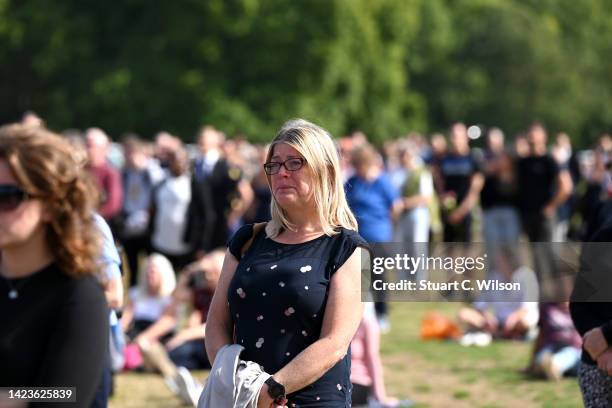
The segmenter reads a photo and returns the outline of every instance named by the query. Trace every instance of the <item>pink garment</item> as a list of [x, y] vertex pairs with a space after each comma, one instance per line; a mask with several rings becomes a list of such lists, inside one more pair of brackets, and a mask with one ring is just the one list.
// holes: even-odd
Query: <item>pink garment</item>
[[382, 364], [380, 358], [380, 329], [375, 316], [365, 313], [351, 344], [351, 383], [367, 386], [372, 386], [372, 393], [376, 399], [380, 399], [384, 394], [384, 384]]

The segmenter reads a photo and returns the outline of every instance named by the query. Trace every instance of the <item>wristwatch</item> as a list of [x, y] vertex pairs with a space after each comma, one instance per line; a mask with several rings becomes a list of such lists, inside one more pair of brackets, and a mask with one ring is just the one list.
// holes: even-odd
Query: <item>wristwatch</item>
[[281, 384], [276, 381], [271, 375], [265, 382], [266, 385], [268, 385], [268, 393], [272, 399], [276, 402], [280, 399], [285, 398], [285, 387]]

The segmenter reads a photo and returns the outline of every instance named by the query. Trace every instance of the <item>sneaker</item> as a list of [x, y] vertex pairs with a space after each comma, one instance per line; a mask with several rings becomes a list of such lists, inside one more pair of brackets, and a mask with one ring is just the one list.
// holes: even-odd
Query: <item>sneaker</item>
[[466, 333], [460, 338], [459, 343], [461, 345], [465, 347], [471, 346], [474, 345], [474, 334], [476, 333]]
[[183, 367], [177, 367], [177, 374], [175, 380], [178, 390], [178, 394], [181, 399], [192, 406], [196, 408], [203, 387], [195, 380], [187, 368]]
[[474, 333], [474, 340], [473, 344], [480, 347], [485, 347], [491, 344], [492, 340], [492, 337], [490, 333], [482, 332], [476, 332], [478, 333]]
[[550, 380], [558, 381], [562, 378], [563, 374], [560, 369], [555, 363], [553, 358], [553, 354], [550, 352], [545, 352], [541, 358], [540, 363], [540, 367], [546, 377]]
[[463, 335], [459, 341], [459, 344], [463, 346], [476, 346], [483, 347], [487, 346], [491, 343], [492, 339], [491, 334], [484, 332], [470, 332]]

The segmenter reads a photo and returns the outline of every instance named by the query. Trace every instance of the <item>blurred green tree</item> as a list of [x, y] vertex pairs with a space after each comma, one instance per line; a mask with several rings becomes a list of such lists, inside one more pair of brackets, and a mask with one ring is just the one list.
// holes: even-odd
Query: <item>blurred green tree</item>
[[300, 116], [320, 123], [338, 136], [360, 128], [378, 143], [412, 130], [427, 131], [443, 129], [455, 120], [499, 126], [514, 134], [533, 120], [542, 120], [552, 131], [567, 130], [583, 146], [612, 123], [611, 59], [612, 5], [605, 0], [572, 1], [568, 0], [316, 0], [287, 2], [280, 0], [185, 0], [178, 2], [131, 0], [110, 3], [87, 0], [28, 0], [0, 0], [0, 123], [17, 119], [28, 108], [41, 114], [52, 128], [100, 126], [116, 137], [125, 131], [134, 131], [148, 138], [163, 128], [191, 142], [199, 125], [211, 123], [231, 135], [241, 133], [256, 141], [268, 141], [284, 120]]

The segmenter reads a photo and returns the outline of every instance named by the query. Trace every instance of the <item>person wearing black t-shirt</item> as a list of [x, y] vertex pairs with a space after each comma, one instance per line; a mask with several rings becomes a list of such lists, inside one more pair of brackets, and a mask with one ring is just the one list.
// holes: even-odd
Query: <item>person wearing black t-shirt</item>
[[484, 182], [484, 179], [477, 162], [470, 153], [469, 141], [465, 125], [461, 123], [456, 123], [451, 127], [450, 140], [451, 148], [450, 152], [441, 158], [434, 170], [438, 191], [441, 197], [442, 218], [444, 223], [444, 241], [449, 242], [471, 242], [472, 219], [471, 212], [477, 201]]
[[[554, 263], [553, 247], [549, 244], [553, 239], [553, 230], [557, 208], [566, 201], [572, 190], [572, 180], [567, 170], [562, 170], [547, 151], [546, 143], [547, 137], [544, 127], [537, 123], [531, 126], [527, 134], [530, 151], [528, 155], [519, 159], [517, 163], [518, 204], [524, 229], [531, 243], [537, 243], [534, 247], [534, 264], [539, 280], [550, 279], [554, 281], [559, 270]], [[546, 290], [546, 285], [540, 285], [541, 290]], [[555, 293], [548, 293], [554, 297]]]
[[[104, 364], [108, 357], [108, 341], [109, 313], [103, 290], [94, 276], [100, 251], [101, 238], [93, 217], [95, 201], [95, 187], [85, 174], [82, 165], [70, 144], [55, 134], [38, 127], [18, 125], [0, 127], [0, 312], [0, 385], [4, 387], [73, 387], [77, 402], [45, 403], [40, 406], [89, 407], [101, 378]], [[0, 406], [5, 397], [0, 394]]]
[[516, 206], [516, 195], [517, 189], [513, 161], [510, 155], [504, 151], [504, 136], [500, 129], [492, 128], [487, 135], [487, 145], [482, 166], [485, 179], [484, 185], [480, 195], [480, 202], [483, 212], [483, 237], [487, 247], [487, 253], [490, 259], [496, 259], [494, 252], [498, 244], [517, 243], [521, 229], [520, 221]]
[[552, 241], [554, 217], [558, 206], [565, 202], [572, 190], [572, 180], [567, 170], [561, 170], [552, 156], [547, 153], [546, 142], [547, 137], [545, 129], [539, 124], [533, 124], [529, 130], [528, 135], [528, 141], [531, 154], [518, 160], [517, 164], [518, 192], [518, 203], [525, 231], [531, 242], [548, 242]]

